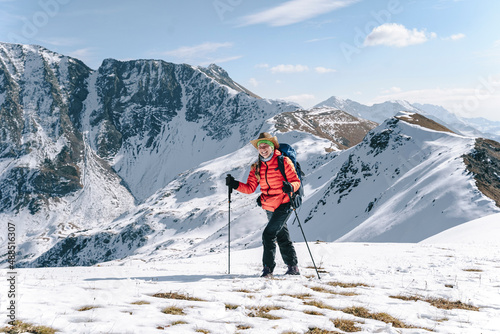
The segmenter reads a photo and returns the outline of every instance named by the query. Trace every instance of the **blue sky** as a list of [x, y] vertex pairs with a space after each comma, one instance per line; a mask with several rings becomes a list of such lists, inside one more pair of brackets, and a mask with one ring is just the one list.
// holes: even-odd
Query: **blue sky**
[[140, 0], [0, 0], [0, 41], [14, 43], [37, 44], [57, 52], [78, 58], [96, 70], [104, 58], [127, 59], [160, 59], [170, 62], [207, 66], [213, 62], [224, 68], [233, 79], [262, 97], [294, 101], [307, 108], [332, 96], [351, 99], [368, 105], [394, 99], [441, 105], [462, 116], [473, 117], [481, 116], [500, 121], [500, 0], [308, 0]]

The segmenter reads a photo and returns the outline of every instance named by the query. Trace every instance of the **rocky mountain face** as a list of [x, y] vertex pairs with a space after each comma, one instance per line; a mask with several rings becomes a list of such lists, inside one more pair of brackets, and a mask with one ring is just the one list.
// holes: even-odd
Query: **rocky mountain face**
[[[186, 65], [177, 65], [161, 61], [145, 60], [122, 62], [109, 59], [89, 78], [89, 88], [96, 93], [87, 100], [84, 117], [89, 133], [89, 142], [99, 155], [110, 160], [114, 169], [137, 200], [142, 201], [174, 179], [176, 175], [213, 157], [228, 153], [247, 143], [263, 125], [265, 120], [278, 113], [292, 110], [296, 107], [282, 102], [264, 100], [251, 96], [248, 91], [232, 81], [225, 71], [215, 65], [202, 69]], [[153, 162], [163, 168], [151, 168]]]
[[18, 211], [27, 206], [32, 214], [51, 198], [63, 197], [82, 188], [80, 163], [83, 159], [83, 149], [82, 134], [78, 129], [78, 121], [83, 101], [88, 93], [84, 84], [91, 70], [78, 60], [58, 55], [40, 47], [5, 44], [0, 44], [0, 118], [1, 122], [0, 151], [2, 185], [0, 189], [0, 212], [12, 210]]
[[356, 145], [361, 142], [367, 133], [378, 125], [377, 123], [353, 116], [343, 111], [332, 108], [324, 107], [322, 108], [314, 108], [310, 110], [298, 110], [291, 112], [282, 113], [274, 117], [275, 127], [279, 132], [300, 131], [310, 133], [318, 137], [327, 139], [332, 142], [330, 151], [337, 150], [342, 150]]
[[232, 81], [225, 71], [215, 65], [202, 68], [153, 60], [121, 61], [106, 59], [97, 71], [92, 70], [76, 59], [58, 54], [39, 46], [0, 43], [0, 117], [2, 124], [0, 135], [0, 217], [3, 222], [17, 223], [20, 260], [35, 257], [72, 233], [106, 226], [116, 218], [175, 179], [178, 174], [207, 160], [234, 151], [255, 137], [267, 119], [277, 114], [296, 109], [295, 105], [256, 98], [247, 90]]
[[490, 140], [481, 138], [477, 138], [475, 142], [474, 149], [469, 153], [463, 156], [467, 169], [474, 177], [477, 186], [480, 191], [488, 197], [495, 201], [496, 205], [500, 208], [500, 179], [499, 175], [500, 165], [500, 143]]

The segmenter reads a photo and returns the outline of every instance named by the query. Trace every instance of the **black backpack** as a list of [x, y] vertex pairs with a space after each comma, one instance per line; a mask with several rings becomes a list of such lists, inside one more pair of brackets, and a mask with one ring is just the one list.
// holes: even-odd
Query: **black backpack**
[[302, 197], [304, 196], [303, 183], [303, 176], [305, 175], [302, 171], [299, 163], [296, 158], [297, 154], [295, 149], [290, 145], [284, 143], [280, 143], [278, 150], [283, 154], [278, 157], [278, 167], [286, 182], [288, 182], [285, 171], [284, 158], [285, 156], [289, 158], [292, 162], [294, 164], [295, 170], [299, 179], [301, 183], [299, 188], [292, 196], [292, 203], [295, 209], [299, 207], [302, 203]]

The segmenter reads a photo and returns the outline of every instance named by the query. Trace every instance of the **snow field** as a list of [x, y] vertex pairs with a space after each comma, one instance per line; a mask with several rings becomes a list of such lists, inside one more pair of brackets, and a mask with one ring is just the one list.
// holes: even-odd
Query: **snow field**
[[[343, 333], [334, 325], [333, 320], [352, 320], [362, 333], [427, 333], [431, 330], [437, 333], [497, 333], [500, 326], [500, 269], [497, 260], [500, 255], [500, 244], [384, 244], [353, 243], [309, 243], [316, 263], [320, 269], [321, 280], [317, 279], [305, 243], [296, 243], [302, 276], [284, 276], [285, 267], [279, 258], [274, 280], [260, 278], [262, 248], [231, 252], [231, 274], [227, 275], [227, 252], [202, 256], [151, 262], [140, 260], [120, 260], [91, 267], [18, 269], [18, 319], [30, 323], [52, 327], [62, 333], [242, 333], [306, 333], [311, 327]], [[371, 313], [385, 313], [414, 328], [402, 329], [378, 320], [364, 318], [345, 313], [346, 308], [363, 307]], [[478, 307], [478, 311], [455, 309], [440, 309], [424, 301], [404, 301], [390, 296], [429, 298], [441, 298]], [[2, 279], [1, 305], [6, 305], [6, 281]], [[168, 314], [161, 312], [172, 307], [180, 309], [183, 314]], [[168, 298], [157, 298], [154, 294], [173, 294]], [[348, 283], [356, 283], [351, 287], [344, 287]], [[6, 325], [8, 318], [1, 321]], [[2, 270], [3, 277], [8, 273]]]

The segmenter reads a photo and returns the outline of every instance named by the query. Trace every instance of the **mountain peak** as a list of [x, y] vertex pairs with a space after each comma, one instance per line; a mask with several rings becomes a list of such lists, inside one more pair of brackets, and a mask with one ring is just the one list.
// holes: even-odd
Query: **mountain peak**
[[405, 122], [423, 127], [432, 130], [446, 132], [455, 133], [455, 132], [440, 124], [422, 115], [423, 114], [409, 112], [401, 111], [394, 117]]
[[211, 64], [207, 67], [198, 66], [197, 69], [220, 84], [225, 86], [233, 90], [237, 93], [241, 92], [253, 97], [260, 99], [260, 97], [241, 85], [235, 82], [224, 69], [219, 66], [215, 64]]
[[342, 150], [353, 146], [361, 142], [367, 133], [378, 125], [377, 123], [353, 116], [341, 110], [330, 107], [319, 107], [306, 110], [298, 110], [290, 112], [281, 113], [273, 118], [276, 129], [281, 132], [298, 131], [306, 133], [310, 133], [320, 138], [327, 139], [332, 143], [330, 147], [325, 149], [328, 151], [335, 150]]

